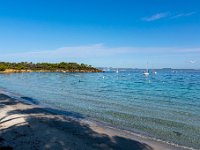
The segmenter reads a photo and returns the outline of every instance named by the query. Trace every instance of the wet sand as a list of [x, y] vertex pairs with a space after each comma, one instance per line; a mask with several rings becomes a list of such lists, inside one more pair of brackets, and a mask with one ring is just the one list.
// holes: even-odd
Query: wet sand
[[183, 148], [179, 148], [162, 142], [154, 141], [148, 138], [140, 137], [129, 132], [114, 128], [110, 126], [106, 126], [96, 122], [87, 120], [80, 114], [75, 113], [71, 112], [63, 112], [67, 115], [62, 115], [58, 113], [52, 113], [57, 111], [53, 109], [45, 109], [37, 105], [28, 104], [18, 100], [10, 97], [0, 92], [0, 150], [6, 149], [23, 150], [42, 150], [46, 149], [59, 150], [91, 150], [95, 149], [116, 150], [166, 150], [185, 149]]

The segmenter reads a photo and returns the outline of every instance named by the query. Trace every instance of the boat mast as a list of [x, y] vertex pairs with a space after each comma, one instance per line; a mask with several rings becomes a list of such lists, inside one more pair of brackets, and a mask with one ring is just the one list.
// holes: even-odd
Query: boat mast
[[146, 68], [146, 72], [148, 73], [149, 72], [148, 67], [148, 63], [147, 61]]

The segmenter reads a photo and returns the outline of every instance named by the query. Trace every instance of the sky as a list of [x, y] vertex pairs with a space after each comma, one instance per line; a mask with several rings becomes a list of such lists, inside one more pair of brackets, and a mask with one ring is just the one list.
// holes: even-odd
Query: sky
[[163, 68], [168, 67], [181, 69], [186, 68], [200, 69], [200, 0], [27, 0], [0, 0], [0, 61], [19, 62], [23, 61], [34, 62], [59, 62], [63, 61], [68, 62], [86, 63], [96, 67], [114, 67], [145, 68], [147, 61], [150, 68]]

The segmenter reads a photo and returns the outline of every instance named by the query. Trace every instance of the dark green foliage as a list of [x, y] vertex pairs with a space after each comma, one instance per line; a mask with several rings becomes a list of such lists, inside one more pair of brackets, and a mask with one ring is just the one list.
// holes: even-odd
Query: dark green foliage
[[6, 70], [6, 66], [5, 66], [1, 64], [0, 65], [0, 71], [5, 71]]
[[78, 71], [82, 72], [86, 71], [87, 72], [99, 72], [101, 71], [95, 68], [90, 65], [74, 63], [60, 62], [62, 63], [38, 63], [26, 62], [14, 63], [4, 62], [0, 62], [0, 71], [5, 71], [6, 69], [23, 70], [30, 70], [37, 71], [41, 70], [54, 71], [63, 71], [80, 72]]

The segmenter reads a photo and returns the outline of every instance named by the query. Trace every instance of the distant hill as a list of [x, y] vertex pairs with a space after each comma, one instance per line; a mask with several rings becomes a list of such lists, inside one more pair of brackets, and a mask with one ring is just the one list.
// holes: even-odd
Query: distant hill
[[4, 62], [0, 62], [0, 72], [3, 73], [7, 73], [24, 72], [103, 72], [99, 69], [95, 68], [90, 65], [74, 63], [70, 62], [70, 63], [65, 62], [57, 63], [40, 63], [24, 62], [16, 63]]

